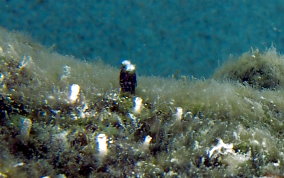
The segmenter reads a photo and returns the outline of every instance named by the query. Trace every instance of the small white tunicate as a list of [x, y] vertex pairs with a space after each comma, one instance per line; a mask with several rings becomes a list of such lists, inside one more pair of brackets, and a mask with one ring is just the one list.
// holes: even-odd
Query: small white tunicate
[[107, 154], [108, 148], [107, 148], [108, 146], [107, 141], [108, 139], [106, 135], [104, 134], [99, 134], [96, 138], [96, 140], [98, 144], [98, 146], [99, 156], [103, 157]]
[[181, 107], [177, 107], [176, 110], [176, 115], [175, 113], [176, 120], [180, 121], [182, 119], [183, 109]]
[[193, 116], [192, 112], [189, 111], [184, 114], [184, 118], [188, 119], [192, 119], [193, 117]]
[[32, 121], [28, 118], [21, 118], [20, 125], [20, 134], [23, 139], [27, 139], [29, 137], [31, 128], [32, 128]]
[[152, 140], [152, 137], [148, 135], [144, 138], [143, 146], [142, 144], [142, 148], [144, 151], [148, 151], [149, 149], [150, 144]]
[[178, 163], [179, 162], [177, 158], [173, 158], [169, 161], [172, 163]]
[[259, 145], [260, 144], [259, 141], [255, 140], [250, 141], [253, 143], [251, 144]]
[[134, 126], [137, 127], [137, 119], [132, 113], [128, 113], [128, 114], [131, 119]]
[[70, 67], [66, 65], [63, 67], [63, 73], [61, 77], [61, 80], [65, 80], [66, 78], [70, 77], [71, 71], [71, 67]]
[[19, 162], [21, 163], [17, 163], [13, 165], [13, 167], [17, 167], [24, 166], [26, 164], [23, 162]]
[[4, 76], [1, 72], [0, 74], [0, 83], [2, 83], [5, 77]]
[[68, 177], [64, 174], [60, 174], [56, 175], [56, 178], [66, 178]]
[[218, 139], [218, 144], [216, 146], [212, 147], [212, 148], [209, 152], [208, 150], [208, 155], [210, 159], [213, 155], [214, 154], [219, 155], [217, 154], [222, 154], [235, 153], [235, 151], [233, 149], [233, 144], [225, 144], [222, 139]]
[[142, 100], [143, 102], [142, 98], [138, 97], [135, 97], [134, 102], [134, 106], [133, 111], [135, 114], [139, 114], [141, 112], [142, 106]]
[[279, 167], [280, 165], [280, 161], [278, 159], [276, 163], [274, 163], [272, 164], [276, 167]]
[[89, 114], [89, 113], [85, 111], [88, 109], [88, 105], [89, 104], [85, 103], [83, 104], [82, 105], [82, 106], [78, 108], [79, 112], [79, 116], [80, 118], [84, 118], [90, 115]]
[[3, 52], [3, 48], [0, 46], [0, 56], [4, 56]]
[[21, 61], [20, 62], [19, 67], [20, 69], [24, 68], [28, 65], [32, 63], [32, 57], [30, 56], [23, 56]]
[[150, 141], [151, 143], [152, 137], [148, 135], [147, 135], [144, 140], [143, 144], [145, 147], [149, 147]]
[[233, 132], [233, 135], [235, 139], [239, 140], [240, 139], [238, 133], [237, 132]]
[[117, 119], [119, 123], [119, 125], [123, 127], [125, 130], [126, 128], [126, 127], [121, 118], [117, 115]]
[[80, 90], [80, 86], [77, 84], [72, 84], [70, 88], [70, 92], [69, 99], [71, 103], [77, 102], [75, 101], [77, 100]]
[[200, 147], [199, 142], [195, 140], [194, 143], [194, 149], [198, 150]]

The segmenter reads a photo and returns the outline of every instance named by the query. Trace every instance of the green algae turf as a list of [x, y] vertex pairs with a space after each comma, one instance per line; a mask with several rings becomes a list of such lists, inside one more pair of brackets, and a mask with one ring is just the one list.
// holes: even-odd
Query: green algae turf
[[[283, 57], [273, 49], [264, 52], [254, 51], [249, 52], [218, 70], [212, 78], [207, 80], [189, 79], [185, 77], [179, 79], [139, 76], [136, 96], [127, 96], [120, 94], [118, 77], [119, 70], [100, 62], [96, 63], [83, 62], [69, 56], [63, 56], [34, 42], [29, 38], [18, 33], [11, 33], [1, 28], [0, 42], [1, 82], [0, 94], [1, 120], [0, 136], [1, 140], [1, 154], [0, 171], [3, 176], [39, 177], [44, 176], [90, 177], [107, 176], [162, 176], [166, 177], [181, 176], [197, 176], [232, 177], [278, 175], [283, 175], [283, 151], [284, 147], [283, 136], [283, 128], [284, 94], [282, 78], [283, 65]], [[107, 154], [102, 158], [98, 149], [97, 136], [102, 133], [108, 137], [107, 146]], [[29, 119], [32, 123], [30, 131], [27, 138], [23, 139], [21, 130], [25, 126], [20, 124], [20, 118]], [[80, 91], [77, 99], [74, 103], [69, 101], [70, 87], [73, 83], [80, 85]], [[133, 110], [133, 97], [140, 97], [143, 101], [141, 112], [136, 114]], [[182, 108], [182, 117], [178, 120], [176, 112], [178, 107]], [[149, 144], [145, 144], [144, 138], [149, 135], [152, 139]], [[217, 147], [221, 139], [225, 144], [218, 151]], [[70, 67], [70, 73], [64, 73], [64, 66]], [[211, 156], [208, 154], [216, 148]], [[233, 148], [225, 148], [231, 144]]]

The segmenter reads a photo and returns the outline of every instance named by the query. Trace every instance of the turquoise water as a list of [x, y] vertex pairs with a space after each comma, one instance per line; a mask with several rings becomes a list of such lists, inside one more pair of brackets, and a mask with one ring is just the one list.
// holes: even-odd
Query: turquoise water
[[8, 29], [24, 32], [48, 47], [53, 46], [58, 53], [72, 55], [81, 59], [94, 60], [100, 58], [110, 65], [119, 66], [122, 58], [129, 59], [136, 64], [139, 75], [158, 75], [162, 76], [181, 75], [193, 75], [197, 77], [209, 77], [217, 67], [225, 61], [230, 55], [237, 56], [253, 47], [264, 50], [273, 44], [282, 53], [284, 49], [283, 20], [284, 1], [280, 0], [269, 1], [265, 0], [169, 0], [162, 1], [148, 0], [141, 1], [135, 0], [112, 1], [108, 0], [63, 0], [59, 1], [51, 0], [0, 0], [0, 25]]

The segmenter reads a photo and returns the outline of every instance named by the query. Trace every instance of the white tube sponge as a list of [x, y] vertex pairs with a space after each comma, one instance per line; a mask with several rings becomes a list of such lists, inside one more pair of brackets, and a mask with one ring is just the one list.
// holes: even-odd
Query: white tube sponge
[[142, 103], [143, 99], [139, 97], [135, 97], [134, 102], [133, 112], [136, 114], [139, 114], [141, 112], [142, 108]]
[[106, 135], [104, 134], [99, 134], [96, 138], [97, 144], [98, 142], [98, 147], [99, 155], [100, 157], [104, 157], [107, 153], [108, 149], [107, 147], [108, 147], [107, 141], [108, 139]]
[[77, 84], [72, 84], [70, 88], [69, 100], [71, 103], [75, 103], [78, 97], [80, 90], [80, 86]]
[[147, 135], [144, 139], [143, 146], [142, 144], [142, 148], [144, 151], [148, 151], [149, 149], [149, 148], [152, 138], [151, 136]]
[[145, 144], [143, 145], [148, 147], [152, 139], [152, 137], [148, 135], [147, 135], [144, 140], [143, 144]]
[[181, 107], [177, 107], [176, 110], [175, 116], [177, 121], [183, 120], [182, 119], [183, 109]]

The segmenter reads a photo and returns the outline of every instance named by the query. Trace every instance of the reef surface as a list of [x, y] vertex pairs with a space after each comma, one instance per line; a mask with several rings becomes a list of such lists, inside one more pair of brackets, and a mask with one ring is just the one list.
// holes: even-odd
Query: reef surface
[[63, 56], [34, 42], [29, 38], [21, 34], [0, 29], [0, 140], [0, 176], [5, 177], [127, 177], [227, 177], [284, 176], [284, 123], [284, 92], [283, 88], [284, 58], [272, 48], [264, 52], [253, 50], [229, 62], [222, 67], [209, 79], [201, 80], [183, 76], [176, 78], [144, 77], [138, 75], [138, 85], [135, 95], [121, 93], [119, 86], [119, 70], [100, 62], [91, 63], [78, 60], [71, 56]]

